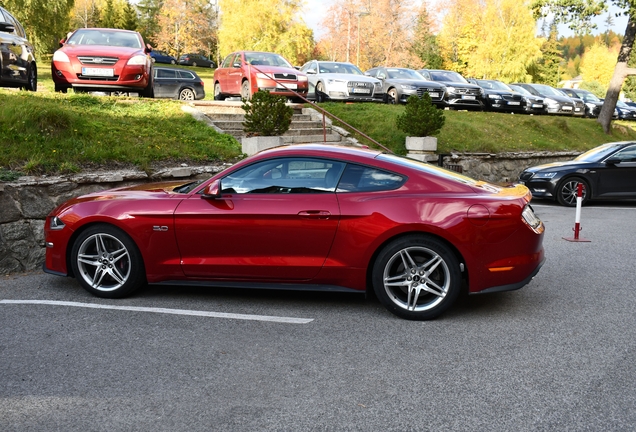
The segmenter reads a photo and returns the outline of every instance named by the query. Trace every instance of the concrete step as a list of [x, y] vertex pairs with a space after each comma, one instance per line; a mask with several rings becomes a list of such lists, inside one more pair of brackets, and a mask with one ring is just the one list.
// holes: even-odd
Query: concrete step
[[[213, 121], [216, 126], [223, 130], [234, 130], [243, 129], [243, 121], [233, 121], [226, 120], [222, 121]], [[320, 122], [306, 121], [301, 121], [297, 122], [293, 120], [289, 129], [313, 129], [317, 128], [322, 129], [322, 125]]]
[[[322, 141], [323, 133], [323, 128], [312, 128], [310, 129], [290, 129], [282, 136], [286, 137], [291, 136], [305, 137], [303, 136], [320, 136]], [[237, 138], [245, 136], [245, 132], [241, 129], [223, 129], [225, 133], [229, 134]], [[341, 136], [338, 134], [334, 134], [329, 127], [326, 130], [327, 135], [336, 135]]]
[[322, 134], [318, 135], [287, 136], [284, 136], [284, 142], [288, 144], [313, 143], [331, 142], [332, 143], [340, 142], [342, 137], [338, 134], [333, 133], [331, 134], [328, 133], [326, 136], [326, 142]]
[[[215, 113], [205, 113], [207, 117], [211, 119], [213, 122], [222, 121], [238, 121], [242, 122], [244, 119], [244, 114], [220, 113], [221, 114]], [[301, 121], [311, 121], [311, 115], [295, 114], [292, 118], [292, 122]]]

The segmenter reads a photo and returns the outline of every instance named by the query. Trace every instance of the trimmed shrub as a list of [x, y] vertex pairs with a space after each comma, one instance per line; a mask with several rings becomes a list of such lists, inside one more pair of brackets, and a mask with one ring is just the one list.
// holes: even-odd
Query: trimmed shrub
[[438, 134], [445, 123], [445, 119], [443, 111], [438, 109], [434, 106], [428, 93], [424, 93], [421, 99], [414, 95], [410, 96], [407, 102], [404, 113], [398, 116], [396, 120], [396, 124], [398, 128], [407, 134], [407, 136], [418, 137], [432, 136]]
[[253, 95], [251, 100], [243, 100], [242, 108], [245, 112], [245, 119], [243, 123], [244, 129], [248, 137], [255, 136], [278, 136], [282, 135], [290, 128], [293, 111], [291, 107], [287, 106], [285, 97], [271, 94], [267, 91], [263, 91], [259, 90]]

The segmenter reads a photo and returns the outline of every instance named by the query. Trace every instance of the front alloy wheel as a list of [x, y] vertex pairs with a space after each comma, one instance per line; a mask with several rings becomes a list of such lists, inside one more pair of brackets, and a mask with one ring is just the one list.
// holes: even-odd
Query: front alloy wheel
[[184, 89], [183, 88], [179, 94], [179, 100], [183, 100], [188, 101], [195, 100], [195, 96], [194, 91], [188, 88]]
[[88, 291], [100, 297], [113, 298], [121, 297], [131, 293], [142, 285], [145, 281], [144, 268], [140, 253], [132, 240], [122, 231], [109, 225], [96, 225], [81, 233], [74, 243], [72, 253], [72, 264], [75, 276], [83, 287]]
[[558, 202], [562, 205], [570, 207], [576, 206], [577, 202], [578, 187], [579, 183], [583, 185], [582, 192], [582, 205], [586, 203], [589, 198], [589, 194], [588, 193], [589, 187], [587, 183], [584, 179], [577, 177], [572, 177], [563, 181], [559, 186], [557, 192], [557, 196]]
[[251, 98], [250, 85], [248, 81], [246, 80], [247, 81], [243, 81], [241, 88], [241, 98], [245, 100], [250, 100]]
[[461, 278], [458, 260], [449, 248], [437, 239], [424, 236], [410, 236], [393, 241], [378, 255], [372, 273], [374, 289], [378, 298], [389, 311], [403, 318], [415, 320], [423, 320], [435, 318], [451, 306], [460, 292]]

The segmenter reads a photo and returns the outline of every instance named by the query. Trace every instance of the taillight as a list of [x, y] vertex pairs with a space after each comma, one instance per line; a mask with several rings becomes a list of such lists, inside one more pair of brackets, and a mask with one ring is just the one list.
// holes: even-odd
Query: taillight
[[542, 222], [535, 214], [531, 206], [527, 204], [522, 212], [522, 219], [535, 233], [540, 234], [544, 232], [544, 226]]

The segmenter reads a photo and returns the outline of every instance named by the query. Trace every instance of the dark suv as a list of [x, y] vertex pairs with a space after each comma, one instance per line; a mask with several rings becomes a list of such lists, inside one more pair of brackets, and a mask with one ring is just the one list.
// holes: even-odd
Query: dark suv
[[471, 79], [468, 82], [478, 85], [484, 89], [485, 95], [485, 105], [487, 110], [503, 112], [524, 112], [526, 107], [526, 101], [521, 94], [517, 93], [501, 81], [493, 80]]
[[37, 69], [33, 46], [28, 41], [24, 30], [20, 23], [5, 9], [0, 6], [0, 87], [17, 87], [31, 91], [37, 91]]
[[462, 75], [454, 71], [422, 69], [418, 71], [426, 80], [438, 82], [443, 85], [446, 89], [443, 102], [443, 106], [450, 108], [461, 109], [466, 109], [483, 110], [485, 93], [483, 89], [477, 85], [469, 83]]

